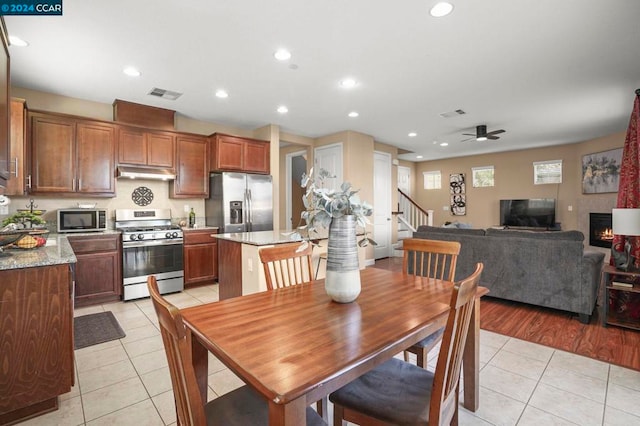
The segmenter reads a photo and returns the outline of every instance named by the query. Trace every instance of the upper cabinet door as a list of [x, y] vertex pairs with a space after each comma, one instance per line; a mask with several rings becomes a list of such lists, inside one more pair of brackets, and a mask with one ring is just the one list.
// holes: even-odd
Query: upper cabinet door
[[173, 134], [165, 133], [152, 132], [146, 134], [147, 138], [147, 163], [149, 166], [164, 167], [174, 169], [175, 145], [175, 138]]
[[249, 172], [262, 173], [268, 174], [270, 171], [270, 145], [268, 142], [256, 141], [258, 142], [251, 141], [247, 141], [245, 145], [244, 160], [244, 170]]
[[31, 120], [32, 166], [32, 187], [31, 192], [36, 193], [44, 192], [49, 193], [72, 192], [76, 191], [75, 130], [75, 122], [69, 119], [38, 114], [30, 114]]
[[222, 135], [216, 135], [214, 138], [215, 152], [213, 160], [215, 170], [223, 170], [242, 171], [243, 167], [244, 145], [245, 143], [242, 139], [234, 137]]
[[7, 182], [10, 178], [10, 166], [9, 168], [11, 153], [10, 138], [10, 63], [8, 45], [8, 36], [5, 25], [4, 19], [0, 17], [0, 52], [0, 187], [6, 186]]
[[77, 192], [115, 195], [115, 132], [113, 126], [89, 122], [77, 122]]
[[172, 197], [181, 198], [204, 198], [208, 196], [209, 189], [208, 156], [208, 141], [206, 137], [186, 136], [179, 135], [176, 139], [176, 179], [170, 183], [170, 192]]
[[145, 133], [141, 130], [119, 127], [118, 130], [118, 160], [119, 164], [145, 165], [147, 161], [147, 141], [145, 137]]

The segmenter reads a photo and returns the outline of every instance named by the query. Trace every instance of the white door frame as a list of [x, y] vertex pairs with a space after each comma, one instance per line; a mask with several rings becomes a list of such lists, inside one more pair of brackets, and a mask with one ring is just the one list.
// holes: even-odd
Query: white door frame
[[[392, 237], [392, 222], [391, 218], [392, 204], [392, 158], [390, 153], [378, 151], [374, 151], [374, 183], [373, 187], [374, 191], [374, 232], [373, 238], [379, 244], [374, 249], [374, 258], [378, 259], [392, 256], [393, 248], [391, 243]], [[376, 183], [381, 183], [378, 178], [387, 175], [386, 182], [383, 183], [384, 188], [376, 187]], [[384, 161], [386, 170], [377, 170], [378, 159]], [[376, 197], [376, 194], [386, 194], [386, 197], [382, 200], [384, 205], [380, 205], [380, 197]], [[375, 232], [379, 227], [383, 227], [384, 232], [380, 235]], [[383, 214], [377, 215], [375, 211], [382, 208]], [[380, 222], [379, 216], [383, 217], [383, 222]], [[378, 222], [375, 221], [378, 216]]]
[[286, 154], [285, 159], [285, 167], [286, 181], [285, 185], [286, 209], [285, 215], [286, 230], [290, 230], [293, 228], [293, 224], [291, 223], [292, 211], [292, 197], [291, 188], [293, 183], [292, 180], [292, 161], [293, 157], [302, 156], [307, 154], [307, 150], [298, 151]]

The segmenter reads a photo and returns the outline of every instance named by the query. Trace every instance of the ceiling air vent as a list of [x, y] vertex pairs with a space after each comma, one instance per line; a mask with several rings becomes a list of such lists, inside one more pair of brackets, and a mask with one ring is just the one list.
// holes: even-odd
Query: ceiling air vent
[[177, 92], [159, 88], [154, 88], [147, 94], [169, 100], [175, 100], [180, 97], [182, 93]]
[[441, 113], [439, 115], [443, 118], [449, 118], [457, 116], [466, 114], [466, 112], [461, 109], [458, 109], [453, 111]]

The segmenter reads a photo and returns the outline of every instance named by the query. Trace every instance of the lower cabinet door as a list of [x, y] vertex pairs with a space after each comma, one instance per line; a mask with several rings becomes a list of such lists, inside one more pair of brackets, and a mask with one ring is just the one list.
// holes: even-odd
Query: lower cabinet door
[[118, 252], [107, 252], [103, 253], [77, 254], [75, 298], [75, 306], [83, 306], [120, 299], [122, 283], [118, 273], [119, 269], [120, 256]]
[[218, 276], [217, 254], [217, 243], [212, 243], [208, 244], [184, 245], [185, 285], [214, 281]]

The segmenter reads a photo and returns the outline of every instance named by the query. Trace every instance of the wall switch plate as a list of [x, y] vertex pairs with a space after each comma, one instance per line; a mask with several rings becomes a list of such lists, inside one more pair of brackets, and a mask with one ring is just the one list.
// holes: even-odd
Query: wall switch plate
[[248, 258], [247, 261], [247, 270], [250, 272], [254, 271], [253, 270], [253, 263], [251, 258]]
[[573, 211], [573, 206], [571, 205], [568, 206], [568, 210], [569, 212]]
[[450, 207], [446, 205], [442, 207], [442, 210], [445, 211], [449, 211]]
[[190, 212], [190, 208], [189, 205], [187, 205], [185, 204], [183, 209], [185, 213], [189, 213]]

